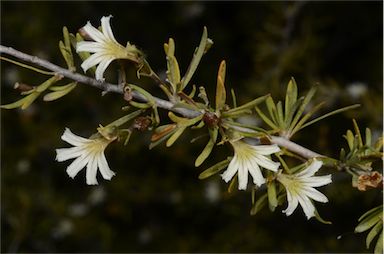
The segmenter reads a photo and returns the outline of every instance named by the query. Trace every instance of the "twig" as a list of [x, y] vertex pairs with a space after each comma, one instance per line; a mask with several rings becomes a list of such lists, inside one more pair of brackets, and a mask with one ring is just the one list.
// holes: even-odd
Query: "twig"
[[[112, 92], [120, 94], [123, 94], [123, 90], [121, 86], [97, 80], [84, 75], [72, 72], [67, 69], [58, 66], [38, 57], [29, 55], [9, 47], [6, 47], [0, 44], [0, 53], [1, 53], [13, 56], [19, 59], [45, 68], [72, 80], [98, 88], [106, 92]], [[282, 137], [272, 136], [270, 138], [271, 143], [284, 147], [293, 152], [301, 156], [306, 158], [321, 157], [322, 155], [312, 151], [289, 140]], [[202, 113], [200, 112], [184, 108], [175, 108], [173, 103], [156, 97], [153, 97], [158, 107], [178, 113], [186, 117], [193, 118]], [[147, 101], [145, 97], [135, 91], [133, 91], [132, 95], [135, 99], [143, 102]]]

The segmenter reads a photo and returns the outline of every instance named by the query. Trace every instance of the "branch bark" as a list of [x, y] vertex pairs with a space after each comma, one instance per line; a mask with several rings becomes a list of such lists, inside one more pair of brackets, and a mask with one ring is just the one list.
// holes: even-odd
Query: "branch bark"
[[[0, 53], [9, 55], [21, 60], [44, 68], [54, 72], [60, 74], [69, 79], [98, 88], [106, 92], [112, 92], [114, 93], [123, 94], [123, 89], [119, 85], [97, 80], [81, 74], [72, 72], [67, 69], [63, 68], [45, 60], [35, 56], [29, 55], [14, 49], [13, 48], [0, 45]], [[322, 157], [322, 155], [306, 148], [285, 138], [277, 136], [271, 136], [270, 139], [271, 143], [284, 147], [293, 152], [305, 158]], [[172, 111], [180, 114], [185, 117], [192, 118], [198, 116], [201, 112], [183, 108], [175, 108], [173, 103], [156, 97], [154, 97], [157, 107]], [[133, 90], [133, 98], [142, 102], [146, 102], [145, 97]]]

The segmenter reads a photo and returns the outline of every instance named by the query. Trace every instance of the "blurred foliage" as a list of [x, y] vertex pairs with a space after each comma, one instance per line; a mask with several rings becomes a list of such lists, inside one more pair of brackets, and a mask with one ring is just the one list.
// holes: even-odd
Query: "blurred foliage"
[[[301, 210], [288, 218], [278, 210], [274, 213], [264, 210], [251, 218], [249, 211], [251, 206], [250, 193], [227, 194], [227, 187], [218, 176], [210, 180], [197, 180], [202, 168], [194, 169], [194, 160], [204, 146], [202, 141], [187, 146], [180, 141], [167, 150], [164, 144], [148, 151], [149, 135], [133, 136], [128, 146], [115, 145], [107, 149], [106, 154], [111, 167], [117, 174], [111, 182], [101, 181], [98, 187], [85, 186], [84, 173], [72, 180], [65, 173], [66, 164], [54, 162], [56, 148], [66, 146], [59, 138], [66, 126], [83, 137], [91, 135], [99, 124], [106, 124], [121, 116], [120, 109], [124, 102], [117, 95], [109, 94], [100, 98], [100, 92], [87, 86], [79, 87], [61, 101], [47, 102], [38, 101], [26, 110], [1, 111], [1, 252], [367, 252], [364, 234], [352, 234], [359, 216], [382, 202], [382, 193], [376, 190], [360, 192], [352, 187], [350, 177], [342, 173], [334, 173], [334, 184], [323, 189], [331, 202], [317, 207], [324, 218], [332, 221], [333, 225], [323, 225], [314, 220], [307, 222]], [[345, 147], [342, 135], [353, 126], [349, 118], [355, 117], [362, 128], [369, 127], [374, 138], [382, 134], [382, 26], [382, 2], [145, 2], [15, 2], [1, 1], [1, 43], [65, 66], [58, 47], [64, 25], [72, 33], [89, 21], [97, 25], [101, 16], [113, 14], [112, 24], [116, 38], [124, 45], [127, 40], [143, 49], [153, 69], [164, 78], [166, 66], [163, 53], [163, 44], [170, 36], [177, 41], [177, 55], [181, 72], [185, 72], [204, 24], [215, 44], [200, 64], [191, 83], [207, 86], [207, 94], [214, 94], [218, 64], [224, 58], [227, 63], [226, 88], [234, 88], [240, 104], [269, 92], [283, 98], [286, 83], [294, 76], [302, 92], [319, 82], [320, 92], [315, 99], [329, 101], [323, 111], [361, 102], [361, 108], [316, 124], [295, 136], [295, 140], [310, 148], [331, 156], [337, 155], [341, 147]], [[15, 82], [37, 85], [45, 81], [43, 76], [2, 61], [1, 68], [1, 105], [11, 102], [20, 96], [12, 88]], [[210, 165], [224, 158], [223, 148], [218, 148], [204, 165]], [[187, 142], [195, 133], [185, 133], [181, 139]], [[149, 81], [145, 80], [146, 89], [157, 91]]]

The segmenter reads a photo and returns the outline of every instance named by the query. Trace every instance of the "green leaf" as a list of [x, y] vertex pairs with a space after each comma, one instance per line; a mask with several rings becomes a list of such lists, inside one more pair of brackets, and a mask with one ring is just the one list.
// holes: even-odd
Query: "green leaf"
[[64, 25], [63, 30], [63, 32], [64, 42], [60, 41], [59, 44], [59, 48], [67, 65], [69, 70], [74, 71], [75, 71], [76, 67], [75, 69], [74, 63], [73, 56], [71, 48], [70, 36], [67, 28]]
[[236, 186], [238, 182], [238, 178], [237, 173], [236, 174], [232, 179], [230, 183], [227, 191], [229, 192], [227, 193], [231, 193], [235, 191], [236, 190]]
[[213, 148], [216, 143], [217, 138], [218, 134], [218, 128], [213, 128], [215, 129], [209, 129], [210, 137], [209, 141], [208, 142], [205, 147], [201, 153], [197, 158], [195, 162], [195, 167], [197, 167], [201, 165], [208, 157], [212, 151]]
[[367, 147], [371, 147], [372, 145], [372, 137], [371, 130], [368, 128], [366, 128], [365, 133], [365, 142]]
[[272, 119], [272, 120], [276, 125], [276, 126], [278, 125], [278, 121], [276, 106], [272, 97], [270, 96], [265, 100], [266, 104], [269, 114]]
[[[301, 128], [302, 129], [312, 124], [330, 116], [346, 111], [352, 109], [359, 107], [361, 106], [358, 104], [354, 104], [356, 105], [353, 105], [341, 108], [328, 113], [321, 116], [303, 125]], [[361, 139], [361, 136], [360, 137]]]
[[217, 79], [216, 98], [216, 112], [217, 112], [223, 109], [225, 105], [226, 99], [225, 81], [226, 69], [226, 62], [223, 60], [220, 64], [220, 66], [218, 72]]
[[205, 179], [211, 176], [216, 174], [225, 168], [226, 168], [232, 158], [233, 157], [228, 157], [228, 158], [216, 164], [205, 170], [201, 173], [200, 174], [198, 178], [201, 179], [199, 180]]
[[301, 116], [303, 113], [305, 108], [310, 101], [314, 95], [316, 91], [316, 87], [312, 87], [308, 92], [298, 109], [293, 119], [289, 128], [289, 132], [291, 132], [298, 122], [301, 117]]
[[113, 126], [119, 127], [126, 123], [127, 122], [131, 120], [132, 120], [138, 116], [145, 111], [143, 110], [136, 110], [114, 121], [106, 126], [105, 127], [105, 128]]
[[225, 117], [231, 116], [232, 115], [238, 112], [240, 112], [246, 110], [251, 110], [258, 104], [266, 100], [269, 96], [270, 95], [265, 95], [260, 97], [259, 97], [247, 103], [243, 104], [243, 105], [236, 108], [231, 109], [227, 111], [223, 112], [222, 116]]
[[[304, 125], [307, 120], [325, 104], [324, 102], [318, 104], [314, 107], [307, 113], [303, 116], [290, 133], [290, 136], [292, 136], [297, 132], [305, 127]], [[306, 126], [308, 126], [307, 124]]]
[[284, 118], [283, 114], [282, 103], [280, 100], [276, 105], [277, 109], [277, 118], [279, 125], [281, 128], [282, 129], [286, 129], [285, 126]]
[[352, 131], [348, 130], [347, 131], [347, 132], [345, 136], [344, 137], [347, 141], [350, 151], [352, 151], [354, 148], [354, 141], [355, 139], [353, 134]]
[[[0, 108], [7, 109], [12, 109], [17, 108], [22, 106], [23, 104], [27, 103], [31, 104], [27, 101], [32, 100], [32, 103], [35, 98], [36, 99], [39, 94], [37, 93], [35, 93], [28, 96], [24, 97], [21, 99], [15, 102], [9, 104], [3, 105], [0, 106]], [[33, 97], [33, 100], [32, 99]]]
[[285, 104], [285, 117], [286, 117], [293, 111], [293, 107], [295, 104], [297, 100], [297, 85], [294, 78], [292, 77], [288, 84], [286, 93]]
[[276, 189], [276, 186], [274, 181], [273, 181], [269, 183], [268, 182], [268, 186], [267, 191], [269, 204], [271, 211], [274, 211], [278, 204]]
[[191, 119], [187, 118], [180, 117], [175, 115], [174, 113], [170, 111], [168, 114], [168, 116], [172, 121], [176, 123], [180, 126], [182, 126], [187, 127], [195, 124], [203, 118], [203, 114], [201, 114], [196, 117]]
[[179, 138], [184, 131], [185, 131], [186, 127], [179, 127], [167, 141], [166, 144], [167, 148], [168, 147], [172, 146], [175, 141]]
[[169, 138], [176, 130], [175, 128], [174, 130], [173, 130], [170, 132], [166, 134], [160, 138], [155, 141], [151, 142], [151, 145], [150, 143], [149, 148], [150, 150], [155, 147], [161, 143], [165, 140]]
[[208, 28], [204, 27], [203, 32], [200, 43], [197, 49], [196, 49], [191, 62], [187, 70], [185, 75], [181, 81], [181, 91], [186, 87], [193, 75], [197, 68], [206, 49], [207, 42], [208, 40], [207, 29]]
[[383, 252], [383, 232], [381, 232], [381, 233], [376, 244], [374, 251], [375, 254], [382, 254]]
[[52, 101], [60, 98], [66, 95], [74, 89], [77, 85], [77, 83], [76, 82], [72, 82], [67, 85], [63, 86], [62, 85], [63, 89], [46, 94], [43, 98], [44, 101]]
[[173, 92], [176, 92], [180, 90], [176, 87], [179, 85], [180, 81], [180, 72], [178, 63], [174, 55], [175, 51], [175, 47], [174, 40], [170, 37], [168, 44], [164, 44], [164, 48], [167, 56], [167, 66], [168, 70], [167, 71], [167, 77], [173, 88]]
[[256, 215], [267, 203], [267, 193], [263, 195], [256, 201], [256, 202], [252, 207], [250, 211], [250, 215]]
[[359, 221], [364, 220], [362, 219], [366, 218], [374, 213], [376, 213], [382, 211], [383, 207], [382, 205], [374, 208], [373, 208], [362, 215], [358, 220]]
[[237, 106], [237, 102], [234, 89], [231, 89], [232, 100], [233, 108], [236, 108]]
[[[379, 221], [371, 230], [367, 236], [366, 239], [366, 248], [368, 249], [372, 241], [383, 228], [383, 222], [381, 221]], [[377, 240], [380, 241], [380, 239]]]
[[355, 227], [355, 232], [358, 233], [363, 232], [369, 229], [370, 228], [382, 219], [382, 217], [380, 213], [373, 213], [360, 222], [356, 228]]
[[40, 93], [44, 91], [50, 87], [52, 85], [63, 78], [63, 76], [61, 75], [56, 75], [52, 77], [51, 78], [44, 82], [40, 85], [36, 87], [36, 92]]
[[[363, 147], [363, 143], [362, 138], [360, 131], [360, 130], [357, 123], [355, 119], [352, 119], [355, 132], [358, 139], [358, 148], [359, 148]], [[356, 107], [357, 106], [361, 106], [358, 104], [356, 105], [352, 105]]]

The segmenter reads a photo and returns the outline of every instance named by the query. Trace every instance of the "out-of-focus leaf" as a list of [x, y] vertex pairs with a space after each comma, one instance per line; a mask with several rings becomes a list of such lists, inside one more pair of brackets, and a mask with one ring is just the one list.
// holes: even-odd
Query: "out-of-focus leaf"
[[252, 207], [250, 211], [250, 215], [255, 215], [267, 204], [268, 200], [267, 201], [268, 194], [266, 193], [260, 197]]

